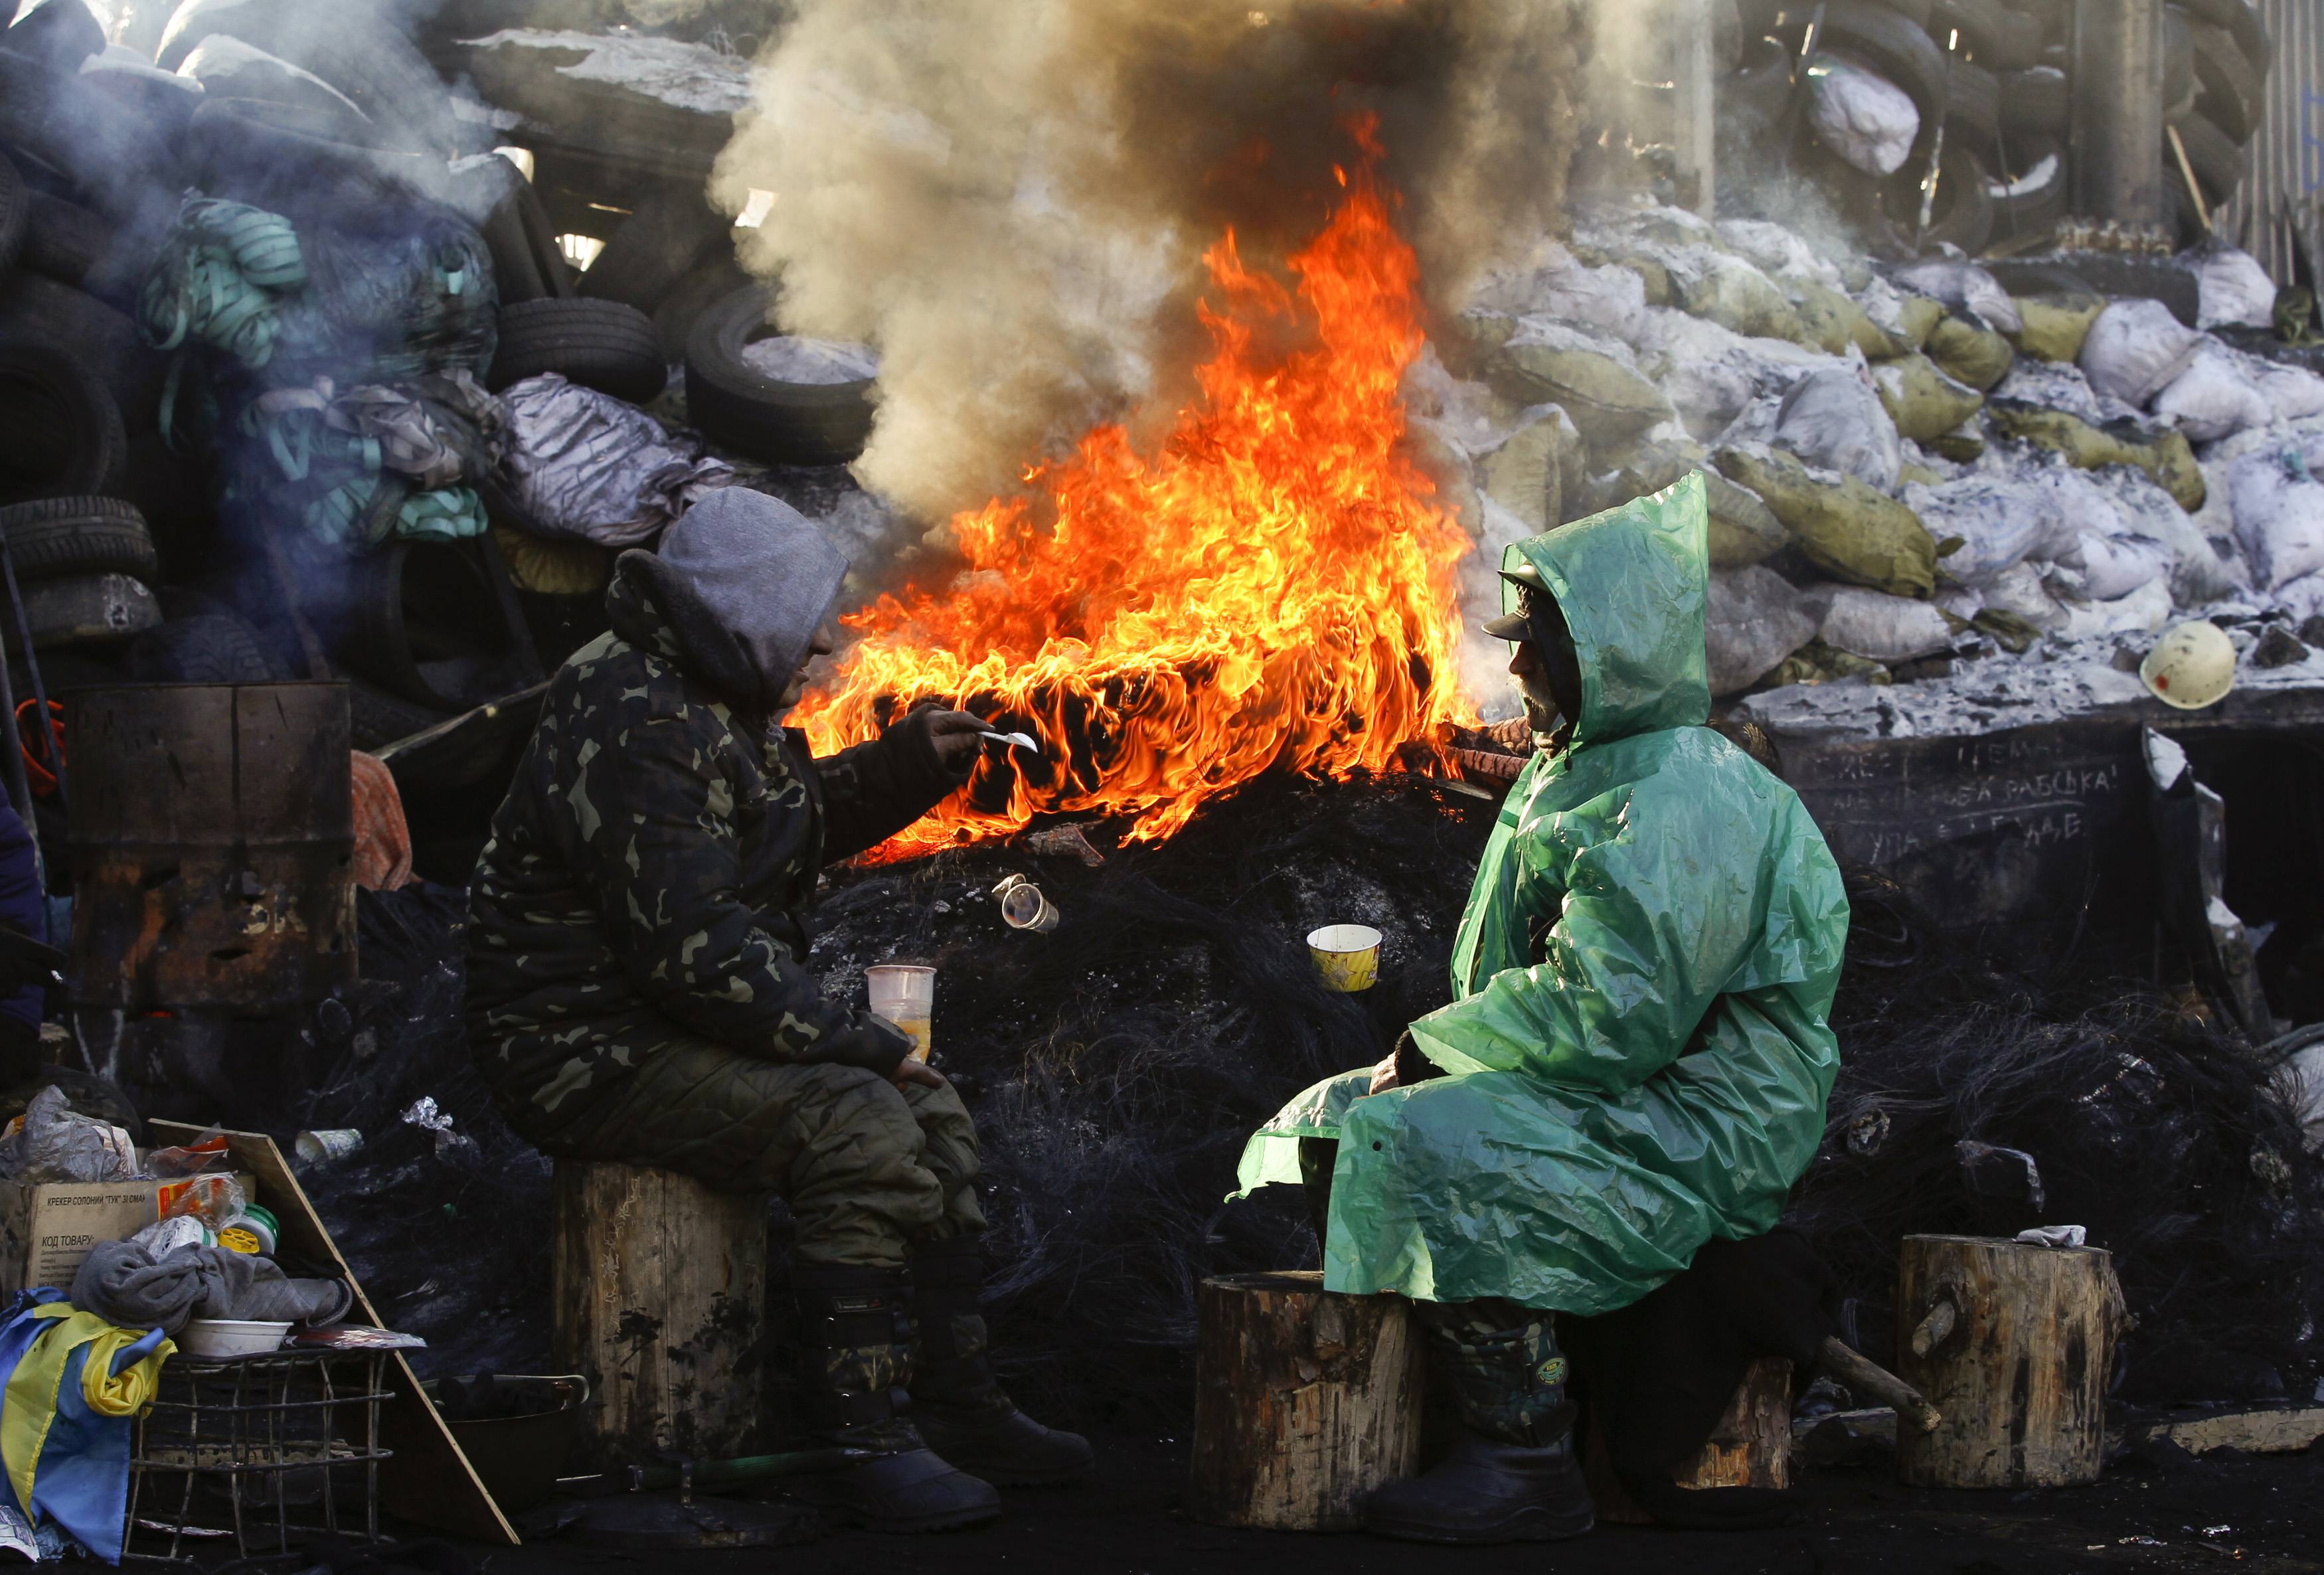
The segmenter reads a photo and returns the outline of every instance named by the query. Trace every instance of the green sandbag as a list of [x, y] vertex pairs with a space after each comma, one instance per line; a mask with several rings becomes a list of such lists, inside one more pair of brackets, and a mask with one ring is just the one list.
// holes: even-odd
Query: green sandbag
[[1938, 435], [1931, 443], [1935, 452], [1944, 458], [1959, 464], [1971, 463], [1982, 456], [1986, 448], [1986, 439], [1972, 421], [1949, 432]]
[[1687, 312], [1748, 336], [1771, 337], [1798, 344], [1811, 343], [1804, 325], [1781, 290], [1755, 268], [1741, 259], [1721, 259], [1720, 264], [1703, 270], [1679, 282], [1681, 303]]
[[1929, 442], [1969, 419], [1984, 403], [1979, 391], [1947, 375], [1926, 355], [1914, 354], [1886, 363], [1874, 369], [1873, 381], [1881, 402], [1896, 427], [1899, 435], [1916, 442]]
[[1834, 355], [1843, 355], [1852, 343], [1871, 361], [1884, 361], [1903, 353], [1895, 340], [1875, 322], [1854, 299], [1839, 290], [1809, 281], [1793, 284], [1793, 308], [1803, 326], [1803, 337], [1799, 341]]
[[1959, 382], [1980, 391], [1989, 391], [2007, 375], [2015, 357], [2007, 339], [1994, 330], [1976, 327], [1957, 317], [1948, 316], [1939, 322], [1927, 339], [1927, 355], [1943, 373]]
[[1538, 340], [1522, 340], [1501, 346], [1485, 361], [1485, 381], [1504, 395], [1527, 404], [1554, 403], [1563, 406], [1583, 438], [1594, 445], [1620, 443], [1675, 415], [1670, 402], [1652, 382], [1611, 356], [1577, 345], [1563, 346]]
[[1838, 578], [1895, 594], [1925, 598], [1933, 592], [1937, 544], [1912, 510], [1851, 475], [1821, 482], [1794, 458], [1775, 450], [1719, 449], [1712, 460], [1723, 475], [1757, 493], [1785, 528], [1793, 541], [1812, 562]]
[[1997, 432], [2058, 451], [2078, 468], [2092, 469], [2109, 465], [2131, 465], [2146, 471], [2190, 515], [2202, 508], [2208, 493], [2203, 475], [2186, 435], [2174, 429], [2149, 428], [2126, 420], [2098, 428], [2068, 413], [2015, 400], [1994, 400], [1987, 402], [1987, 414]]
[[[1685, 449], [1656, 443], [1640, 443], [1617, 459], [1609, 478], [1602, 477], [1588, 496], [1574, 499], [1594, 513], [1665, 489], [1690, 474], [1701, 475], [1707, 494], [1709, 558], [1713, 568], [1733, 568], [1760, 562], [1784, 546], [1789, 539], [1779, 520], [1760, 498], [1707, 466], [1704, 451], [1692, 446]], [[1576, 509], [1572, 515], [1579, 519], [1585, 511]]]
[[2014, 299], [2023, 323], [2017, 339], [2018, 348], [2024, 355], [2050, 363], [2075, 363], [2090, 327], [2106, 305], [2105, 299], [2095, 295], [2025, 297]]
[[1898, 310], [1901, 333], [1891, 336], [1897, 344], [1894, 355], [1914, 354], [1923, 349], [1930, 336], [1945, 315], [1943, 305], [1932, 298], [1908, 294], [1902, 299]]

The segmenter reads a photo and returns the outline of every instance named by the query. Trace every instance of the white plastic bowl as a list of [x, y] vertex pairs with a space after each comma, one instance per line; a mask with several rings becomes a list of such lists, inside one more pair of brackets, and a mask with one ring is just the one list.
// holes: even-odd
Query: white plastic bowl
[[216, 1359], [266, 1353], [280, 1349], [293, 1325], [289, 1322], [198, 1319], [189, 1321], [177, 1339], [180, 1351], [189, 1358]]

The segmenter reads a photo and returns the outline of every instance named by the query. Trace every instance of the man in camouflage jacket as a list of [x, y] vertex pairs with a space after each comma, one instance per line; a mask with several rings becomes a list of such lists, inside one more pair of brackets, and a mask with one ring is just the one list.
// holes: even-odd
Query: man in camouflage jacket
[[[809, 1491], [844, 1516], [893, 1529], [938, 1529], [997, 1514], [992, 1488], [927, 1448], [1001, 1483], [1063, 1480], [1090, 1469], [1087, 1444], [1025, 1418], [993, 1381], [979, 1303], [976, 1133], [956, 1093], [884, 1018], [828, 999], [804, 963], [819, 870], [906, 826], [966, 780], [983, 724], [965, 713], [917, 710], [873, 740], [818, 761], [779, 722], [804, 692], [806, 663], [831, 649], [827, 622], [846, 564], [809, 522], [776, 500], [738, 487], [712, 494], [669, 530], [657, 553], [624, 552], [607, 595], [612, 631], [576, 652], [558, 673], [471, 883], [467, 993], [475, 1053], [512, 1127], [552, 1156], [673, 1168], [724, 1189], [779, 1192], [793, 1212], [805, 1391], [816, 1429], [833, 1441], [881, 1449], [883, 1458], [811, 1482]], [[915, 1400], [908, 1420], [891, 1396], [908, 1385]]]

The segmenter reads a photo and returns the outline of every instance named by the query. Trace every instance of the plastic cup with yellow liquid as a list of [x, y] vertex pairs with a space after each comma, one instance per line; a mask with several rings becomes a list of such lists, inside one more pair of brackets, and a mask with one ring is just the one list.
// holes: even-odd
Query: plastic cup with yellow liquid
[[913, 1040], [912, 1058], [925, 1063], [929, 1059], [936, 970], [933, 966], [893, 963], [872, 966], [864, 970], [871, 1011], [891, 1021]]

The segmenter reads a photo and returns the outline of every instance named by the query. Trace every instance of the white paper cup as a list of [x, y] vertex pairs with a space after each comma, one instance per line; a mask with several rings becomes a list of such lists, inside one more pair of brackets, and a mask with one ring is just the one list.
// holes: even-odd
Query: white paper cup
[[913, 1059], [927, 1061], [932, 1045], [931, 1026], [936, 972], [933, 966], [908, 964], [881, 964], [864, 970], [871, 1010], [903, 1029], [914, 1040]]
[[1368, 990], [1375, 982], [1381, 935], [1377, 929], [1361, 925], [1343, 924], [1322, 926], [1306, 936], [1311, 956], [1327, 989], [1340, 992], [1353, 993]]

